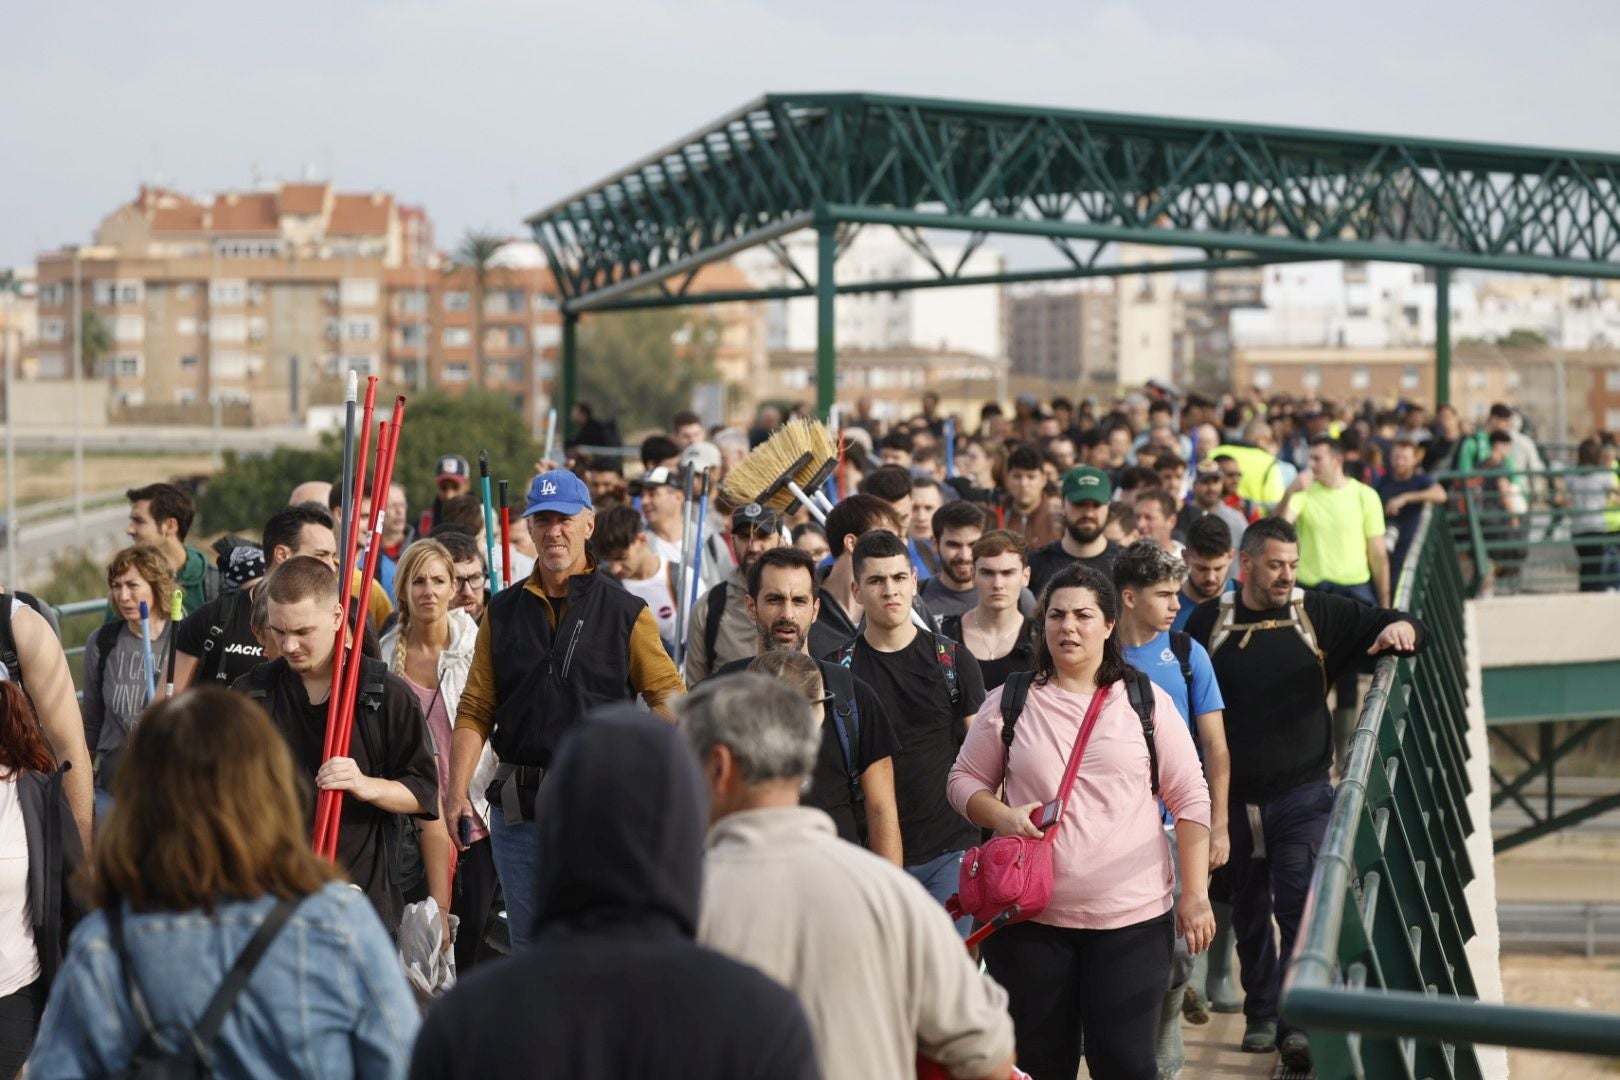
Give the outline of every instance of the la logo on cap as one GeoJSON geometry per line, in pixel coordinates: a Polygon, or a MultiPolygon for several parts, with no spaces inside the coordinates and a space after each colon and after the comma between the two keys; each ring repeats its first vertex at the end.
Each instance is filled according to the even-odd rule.
{"type": "Polygon", "coordinates": [[[543,480],[541,486],[540,495],[548,495],[556,493],[558,489],[555,483],[549,480],[543,480]]]}

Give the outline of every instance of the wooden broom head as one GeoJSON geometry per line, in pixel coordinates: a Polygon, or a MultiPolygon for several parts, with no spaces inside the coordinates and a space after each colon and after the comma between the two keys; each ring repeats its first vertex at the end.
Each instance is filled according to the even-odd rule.
{"type": "Polygon", "coordinates": [[[806,484],[820,475],[823,481],[837,460],[837,445],[825,427],[816,420],[803,419],[792,421],[775,431],[767,441],[754,449],[738,466],[729,472],[722,486],[722,500],[734,507],[756,502],[785,513],[791,510],[797,499],[785,486],[790,479],[808,491],[806,484]]]}
{"type": "Polygon", "coordinates": [[[838,456],[838,444],[826,426],[814,419],[802,419],[787,425],[794,430],[794,437],[802,452],[810,454],[812,460],[798,470],[794,480],[808,494],[818,490],[826,481],[837,464],[838,456]]]}

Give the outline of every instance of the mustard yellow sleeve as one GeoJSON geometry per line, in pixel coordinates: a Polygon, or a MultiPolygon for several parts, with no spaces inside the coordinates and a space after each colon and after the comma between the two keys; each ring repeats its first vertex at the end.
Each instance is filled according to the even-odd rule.
{"type": "MultiPolygon", "coordinates": [[[[673,712],[668,703],[675,696],[685,692],[685,683],[663,645],[655,618],[649,609],[643,608],[639,613],[631,631],[629,645],[629,673],[631,685],[643,698],[651,710],[666,719],[674,720],[673,712]]],[[[473,671],[478,671],[478,659],[475,651],[473,671]]]]}
{"type": "Polygon", "coordinates": [[[475,648],[466,682],[457,706],[455,729],[468,729],[476,731],[487,741],[491,737],[496,700],[491,641],[491,623],[487,612],[480,622],[475,642],[475,648]]]}

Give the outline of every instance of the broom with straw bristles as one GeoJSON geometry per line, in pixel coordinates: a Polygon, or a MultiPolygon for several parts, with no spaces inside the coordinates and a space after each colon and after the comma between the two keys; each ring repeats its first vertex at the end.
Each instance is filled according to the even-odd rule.
{"type": "Polygon", "coordinates": [[[735,508],[756,502],[787,514],[795,502],[802,504],[818,522],[824,523],[826,512],[832,508],[818,491],[836,465],[838,457],[837,444],[825,426],[812,418],[788,421],[727,474],[721,488],[724,501],[735,508]]]}

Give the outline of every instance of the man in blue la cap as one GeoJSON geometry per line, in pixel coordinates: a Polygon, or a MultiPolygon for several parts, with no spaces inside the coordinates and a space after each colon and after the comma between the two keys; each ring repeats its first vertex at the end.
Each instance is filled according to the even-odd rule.
{"type": "Polygon", "coordinates": [[[446,814],[455,841],[487,824],[497,871],[506,899],[510,936],[515,950],[530,940],[539,853],[534,813],[535,796],[563,736],[596,706],[642,698],[655,713],[672,720],[669,701],[686,687],[661,643],[656,619],[644,603],[599,569],[586,548],[596,524],[588,487],[571,471],[555,470],[537,474],[530,486],[523,515],[538,555],[529,579],[513,584],[492,598],[480,625],[472,663],[457,711],[452,746],[452,770],[446,814]],[[487,792],[491,821],[481,822],[472,806],[469,788],[486,740],[502,762],[487,792]]]}

